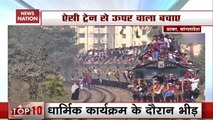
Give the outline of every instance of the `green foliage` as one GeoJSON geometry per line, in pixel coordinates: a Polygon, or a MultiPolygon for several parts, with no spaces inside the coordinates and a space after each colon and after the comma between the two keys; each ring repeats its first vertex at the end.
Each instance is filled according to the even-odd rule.
{"type": "Polygon", "coordinates": [[[43,91],[44,94],[50,96],[48,97],[58,96],[62,96],[64,93],[63,78],[59,76],[52,75],[48,75],[45,79],[43,83],[42,84],[42,85],[44,92],[43,91]]]}

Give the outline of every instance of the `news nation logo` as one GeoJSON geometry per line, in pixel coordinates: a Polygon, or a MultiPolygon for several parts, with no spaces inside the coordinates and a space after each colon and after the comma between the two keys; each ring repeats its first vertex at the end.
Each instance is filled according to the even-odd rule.
{"type": "Polygon", "coordinates": [[[17,9],[16,12],[16,23],[39,23],[39,10],[37,9],[33,10],[25,9],[17,9]]]}
{"type": "Polygon", "coordinates": [[[13,115],[20,115],[24,116],[25,115],[42,115],[42,106],[39,106],[35,107],[37,106],[27,107],[22,107],[20,104],[18,107],[12,108],[11,113],[13,115]]]}

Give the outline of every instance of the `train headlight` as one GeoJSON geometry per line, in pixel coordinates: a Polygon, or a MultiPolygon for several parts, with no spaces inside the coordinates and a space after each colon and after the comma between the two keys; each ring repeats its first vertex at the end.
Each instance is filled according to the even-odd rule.
{"type": "Polygon", "coordinates": [[[158,61],[158,68],[164,68],[165,66],[164,61],[158,61]]]}

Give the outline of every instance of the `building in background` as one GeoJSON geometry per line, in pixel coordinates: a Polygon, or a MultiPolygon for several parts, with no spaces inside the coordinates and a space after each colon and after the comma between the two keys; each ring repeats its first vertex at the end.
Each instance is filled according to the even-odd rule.
{"type": "Polygon", "coordinates": [[[107,40],[108,36],[108,34],[107,27],[105,26],[78,26],[77,28],[76,26],[77,38],[78,36],[77,44],[84,44],[84,51],[86,51],[92,49],[103,49],[107,48],[108,44],[107,40]]]}
{"type": "Polygon", "coordinates": [[[77,44],[84,44],[84,48],[83,48],[82,52],[85,51],[93,49],[109,49],[125,47],[136,46],[146,44],[150,41],[149,40],[147,36],[147,33],[150,31],[151,27],[145,26],[77,26],[76,29],[78,40],[77,39],[77,44]]]}
{"type": "Polygon", "coordinates": [[[148,36],[147,38],[147,33],[149,33],[151,28],[147,26],[115,26],[115,40],[114,38],[115,44],[115,48],[128,47],[133,46],[146,45],[149,41],[148,36]]]}

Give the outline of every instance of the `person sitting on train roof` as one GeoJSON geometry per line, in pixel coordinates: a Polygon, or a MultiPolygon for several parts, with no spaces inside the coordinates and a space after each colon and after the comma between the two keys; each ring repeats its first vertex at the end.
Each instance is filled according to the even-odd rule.
{"type": "Polygon", "coordinates": [[[154,47],[154,50],[152,54],[152,57],[154,61],[158,61],[159,56],[159,52],[156,47],[155,49],[154,47]]]}
{"type": "Polygon", "coordinates": [[[167,57],[167,53],[165,49],[166,48],[160,48],[159,56],[159,60],[164,61],[166,61],[167,57]]]}
{"type": "Polygon", "coordinates": [[[167,45],[168,47],[166,40],[165,42],[163,37],[162,37],[157,41],[158,45],[157,47],[159,51],[160,48],[163,48],[168,49],[167,45]]]}
{"type": "Polygon", "coordinates": [[[148,61],[152,61],[153,57],[152,59],[152,54],[151,50],[148,50],[146,54],[145,53],[145,57],[149,58],[148,59],[148,61]]]}
{"type": "Polygon", "coordinates": [[[169,50],[168,53],[168,61],[176,63],[175,57],[172,51],[169,50]]]}
{"type": "Polygon", "coordinates": [[[177,39],[170,37],[172,36],[160,34],[161,35],[155,35],[153,36],[153,40],[147,45],[134,46],[118,48],[110,49],[104,49],[96,50],[98,49],[88,50],[86,56],[83,56],[78,59],[80,64],[83,61],[87,63],[92,63],[99,64],[103,63],[104,64],[112,64],[116,63],[129,64],[133,64],[139,62],[136,60],[139,60],[141,65],[143,65],[153,61],[157,61],[158,59],[164,61],[169,60],[169,61],[185,65],[192,67],[194,65],[189,62],[189,61],[186,54],[182,54],[181,52],[181,48],[179,43],[177,39]],[[145,57],[144,61],[140,60],[141,58],[142,55],[142,58],[145,57]]]}
{"type": "Polygon", "coordinates": [[[167,44],[167,48],[170,48],[171,39],[169,39],[169,35],[167,33],[164,37],[164,40],[167,44]]]}
{"type": "Polygon", "coordinates": [[[182,62],[181,61],[181,52],[176,50],[174,54],[175,61],[178,63],[182,62]]]}

